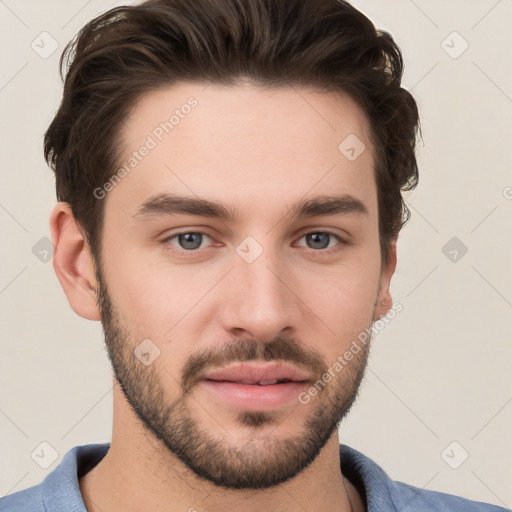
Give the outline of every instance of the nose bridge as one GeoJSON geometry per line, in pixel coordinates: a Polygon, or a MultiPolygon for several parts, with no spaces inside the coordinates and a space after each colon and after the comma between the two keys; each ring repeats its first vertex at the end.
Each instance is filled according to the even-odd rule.
{"type": "Polygon", "coordinates": [[[229,313],[225,327],[229,329],[243,329],[256,338],[269,340],[280,333],[284,329],[297,327],[300,311],[297,298],[291,290],[291,283],[287,282],[286,262],[284,256],[278,248],[270,247],[270,235],[266,239],[266,247],[250,237],[237,246],[234,262],[234,269],[230,274],[229,313]]]}

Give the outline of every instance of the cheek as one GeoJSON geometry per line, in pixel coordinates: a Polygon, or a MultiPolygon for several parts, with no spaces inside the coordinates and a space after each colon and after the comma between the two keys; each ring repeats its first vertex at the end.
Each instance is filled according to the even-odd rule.
{"type": "Polygon", "coordinates": [[[296,278],[301,290],[299,295],[323,325],[321,329],[334,344],[337,350],[341,350],[341,345],[348,344],[370,325],[373,319],[373,312],[377,294],[380,269],[379,258],[375,258],[372,251],[365,248],[354,252],[350,258],[346,258],[342,263],[325,269],[297,274],[296,278]]]}
{"type": "MultiPolygon", "coordinates": [[[[135,347],[144,340],[149,339],[158,347],[159,352],[152,368],[170,394],[166,397],[170,400],[178,398],[179,392],[176,384],[180,381],[181,370],[190,352],[187,336],[193,338],[194,332],[184,332],[183,327],[191,327],[186,322],[186,315],[191,313],[191,309],[203,292],[199,295],[195,285],[179,266],[173,268],[169,265],[148,264],[148,260],[134,251],[117,249],[119,256],[109,268],[107,280],[112,301],[120,315],[121,323],[129,334],[131,344],[135,347]]],[[[200,282],[200,276],[196,276],[196,281],[200,282]]]]}
{"type": "Polygon", "coordinates": [[[331,275],[329,279],[322,280],[316,279],[314,285],[309,287],[306,293],[309,305],[316,314],[335,332],[338,339],[346,337],[347,333],[353,333],[366,327],[371,318],[377,291],[377,278],[366,268],[366,273],[346,272],[340,272],[336,275],[331,275]]]}
{"type": "MultiPolygon", "coordinates": [[[[208,302],[208,292],[221,278],[226,269],[205,264],[173,264],[164,252],[144,250],[127,247],[121,249],[117,247],[117,259],[111,258],[108,279],[109,291],[124,320],[136,334],[155,340],[162,348],[177,337],[184,335],[183,326],[189,326],[188,319],[194,317],[208,302]]],[[[174,342],[172,350],[180,350],[174,342]]]]}

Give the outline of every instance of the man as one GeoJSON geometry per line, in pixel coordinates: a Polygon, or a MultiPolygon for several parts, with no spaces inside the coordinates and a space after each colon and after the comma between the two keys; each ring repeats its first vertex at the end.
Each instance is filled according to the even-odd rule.
{"type": "Polygon", "coordinates": [[[58,202],[50,217],[56,273],[73,310],[85,319],[101,320],[114,373],[114,418],[111,444],[75,446],[41,484],[1,499],[1,510],[117,512],[148,510],[153,512],[259,510],[346,512],[375,511],[496,511],[505,509],[392,481],[376,463],[350,447],[339,444],[337,427],[353,405],[366,368],[372,324],[399,308],[391,299],[390,282],[396,266],[396,240],[408,214],[400,192],[416,186],[418,171],[414,152],[419,121],[415,100],[400,85],[403,68],[400,50],[387,33],[377,31],[368,19],[346,2],[329,0],[150,0],[138,6],[111,9],[85,26],[67,53],[69,64],[61,106],[45,137],[45,156],[55,172],[58,202]]]}

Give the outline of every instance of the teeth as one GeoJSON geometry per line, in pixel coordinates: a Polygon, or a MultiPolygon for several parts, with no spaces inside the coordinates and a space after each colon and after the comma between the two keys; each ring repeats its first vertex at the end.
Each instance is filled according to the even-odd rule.
{"type": "Polygon", "coordinates": [[[275,380],[263,381],[258,382],[258,384],[262,385],[266,385],[275,384],[279,381],[276,379],[275,380]]]}
{"type": "MultiPolygon", "coordinates": [[[[240,383],[246,385],[272,385],[282,383],[284,383],[293,382],[289,379],[272,379],[274,380],[260,381],[217,381],[220,382],[233,382],[240,383]]],[[[214,379],[213,382],[217,382],[214,379]]],[[[208,379],[206,380],[210,380],[212,379],[208,379]]]]}
{"type": "Polygon", "coordinates": [[[247,382],[249,381],[243,382],[242,383],[242,384],[253,385],[257,384],[258,385],[270,385],[278,383],[278,380],[276,379],[272,380],[262,381],[253,382],[255,381],[247,382]]]}

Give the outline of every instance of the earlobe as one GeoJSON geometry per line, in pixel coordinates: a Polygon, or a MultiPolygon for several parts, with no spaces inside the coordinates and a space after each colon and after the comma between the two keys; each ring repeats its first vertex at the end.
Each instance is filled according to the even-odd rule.
{"type": "Polygon", "coordinates": [[[88,245],[81,233],[68,203],[60,202],[53,208],[50,218],[50,225],[52,240],[54,247],[53,265],[57,276],[71,307],[79,316],[91,320],[101,320],[99,308],[96,301],[97,297],[96,291],[98,287],[94,270],[94,261],[88,245]]]}
{"type": "Polygon", "coordinates": [[[395,270],[397,261],[396,246],[396,240],[392,240],[390,243],[389,252],[389,257],[387,265],[381,269],[380,286],[375,313],[375,321],[386,315],[389,310],[392,306],[392,298],[390,292],[390,282],[395,270]]]}

